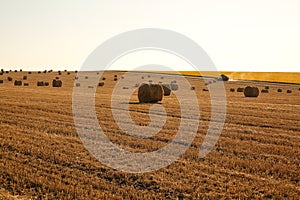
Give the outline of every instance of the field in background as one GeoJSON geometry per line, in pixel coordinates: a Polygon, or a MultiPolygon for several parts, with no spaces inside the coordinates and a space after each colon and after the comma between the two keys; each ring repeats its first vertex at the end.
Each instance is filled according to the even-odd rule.
{"type": "MultiPolygon", "coordinates": [[[[43,73],[11,72],[0,76],[4,81],[0,86],[0,194],[0,199],[12,199],[16,198],[25,199],[35,198],[39,199],[123,199],[215,199],[226,198],[230,199],[281,198],[297,199],[300,195],[300,85],[246,81],[234,81],[224,82],[227,99],[227,113],[225,125],[220,138],[213,150],[202,160],[198,159],[199,150],[209,125],[211,113],[210,95],[207,90],[210,86],[205,84],[203,78],[187,77],[193,87],[198,98],[201,117],[197,135],[191,146],[181,158],[169,166],[155,172],[140,174],[132,174],[116,171],[100,163],[86,150],[77,134],[73,121],[72,104],[72,92],[76,74],[64,72],[59,76],[57,72],[43,73]],[[258,98],[245,98],[243,93],[236,92],[236,89],[249,85],[257,86],[260,90],[269,87],[269,93],[261,93],[258,98]],[[7,80],[8,76],[21,80],[24,75],[28,76],[26,81],[30,86],[15,86],[7,80]],[[57,77],[64,82],[62,88],[52,88],[51,81],[57,77]],[[38,87],[36,81],[50,81],[50,86],[38,87]],[[281,93],[276,92],[278,88],[282,89],[281,93]],[[232,87],[235,92],[229,92],[232,87]],[[286,93],[289,89],[293,93],[286,93]]],[[[113,79],[115,74],[120,78],[124,72],[105,72],[105,86],[96,88],[96,109],[98,120],[103,129],[112,142],[125,149],[144,152],[156,150],[170,142],[176,133],[180,119],[179,104],[174,94],[164,98],[161,105],[165,107],[168,114],[165,128],[155,137],[144,139],[136,139],[122,132],[114,122],[112,115],[110,102],[112,90],[116,83],[113,79]]],[[[132,103],[129,107],[132,118],[140,127],[149,124],[149,113],[150,104],[138,104],[132,103]]],[[[152,75],[143,79],[137,72],[136,83],[148,82],[152,75]]],[[[138,101],[135,93],[132,97],[131,102],[138,101]]],[[[207,79],[213,84],[214,79],[207,79]]]]}
{"type": "Polygon", "coordinates": [[[204,71],[200,73],[199,72],[191,71],[180,71],[180,73],[185,75],[200,76],[207,76],[216,77],[216,74],[223,74],[227,76],[231,79],[244,80],[252,80],[261,81],[272,82],[291,83],[300,84],[300,73],[294,72],[232,72],[226,71],[217,73],[215,72],[210,72],[204,71]]]}

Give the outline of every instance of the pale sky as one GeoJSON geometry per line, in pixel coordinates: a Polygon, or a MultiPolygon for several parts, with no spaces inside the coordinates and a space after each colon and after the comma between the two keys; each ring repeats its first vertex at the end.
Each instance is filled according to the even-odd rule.
{"type": "MultiPolygon", "coordinates": [[[[66,69],[70,70],[79,69],[90,53],[99,45],[106,40],[123,32],[141,28],[158,28],[172,30],[185,35],[199,44],[207,53],[220,71],[279,71],[300,72],[300,0],[294,0],[183,0],[66,0],[0,0],[0,68],[11,69],[36,70],[50,69],[59,70],[66,69]]],[[[138,65],[141,60],[139,55],[123,61],[116,62],[122,69],[134,65],[138,65]]],[[[159,64],[172,63],[167,56],[154,57],[149,55],[149,63],[155,63],[159,64]]],[[[141,65],[145,65],[145,59],[141,65]]]]}

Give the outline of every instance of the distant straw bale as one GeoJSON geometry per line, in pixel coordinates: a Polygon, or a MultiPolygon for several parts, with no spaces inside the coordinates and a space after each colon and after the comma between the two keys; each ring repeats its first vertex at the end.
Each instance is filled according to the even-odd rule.
{"type": "Polygon", "coordinates": [[[138,92],[138,98],[140,103],[155,103],[159,101],[162,101],[163,97],[163,93],[164,93],[162,86],[158,84],[143,84],[139,87],[138,92]]]}
{"type": "Polygon", "coordinates": [[[162,84],[163,89],[164,93],[164,96],[170,96],[171,92],[171,88],[170,84],[162,84]]]}
{"type": "Polygon", "coordinates": [[[117,81],[119,79],[116,77],[114,77],[114,81],[117,81]]]}
{"type": "Polygon", "coordinates": [[[99,86],[101,87],[104,86],[104,82],[99,82],[98,85],[99,86]]]}
{"type": "Polygon", "coordinates": [[[49,82],[44,82],[44,86],[49,86],[49,82]]]}
{"type": "Polygon", "coordinates": [[[268,90],[269,88],[269,86],[265,86],[265,89],[268,90]]]}
{"type": "Polygon", "coordinates": [[[62,87],[62,81],[60,80],[54,79],[52,82],[52,87],[62,87]]]}
{"type": "Polygon", "coordinates": [[[247,86],[246,88],[245,86],[244,93],[245,97],[258,97],[259,93],[259,89],[257,87],[247,86]]]}
{"type": "Polygon", "coordinates": [[[207,92],[209,90],[205,88],[204,88],[201,90],[207,92]]]}
{"type": "Polygon", "coordinates": [[[235,89],[234,88],[230,88],[230,92],[235,92],[235,89]]]}
{"type": "Polygon", "coordinates": [[[44,86],[44,82],[42,81],[38,81],[37,84],[37,86],[44,86]]]}
{"type": "Polygon", "coordinates": [[[17,86],[22,86],[22,81],[20,80],[15,80],[14,85],[17,86]]]}
{"type": "Polygon", "coordinates": [[[261,93],[269,93],[269,90],[267,89],[263,89],[262,88],[261,93]]]}
{"type": "Polygon", "coordinates": [[[12,81],[14,79],[11,77],[7,77],[8,82],[9,81],[12,81]]]}
{"type": "Polygon", "coordinates": [[[0,80],[0,84],[3,84],[5,82],[2,80],[0,80]]]}
{"type": "Polygon", "coordinates": [[[178,85],[175,83],[171,83],[170,87],[171,85],[171,90],[175,91],[179,89],[178,85]]]}
{"type": "Polygon", "coordinates": [[[76,87],[80,87],[80,83],[76,83],[75,85],[76,87]]]}
{"type": "Polygon", "coordinates": [[[287,93],[292,93],[292,90],[289,90],[288,88],[287,93]]]}
{"type": "Polygon", "coordinates": [[[27,80],[27,76],[25,74],[23,77],[23,80],[27,80]]]}
{"type": "Polygon", "coordinates": [[[190,87],[191,90],[195,90],[195,87],[193,86],[190,87]]]}
{"type": "Polygon", "coordinates": [[[279,88],[278,90],[277,88],[277,92],[281,93],[282,91],[283,90],[279,88]]]}
{"type": "Polygon", "coordinates": [[[244,92],[244,88],[239,87],[238,89],[237,87],[237,92],[244,92]]]}
{"type": "Polygon", "coordinates": [[[29,86],[29,83],[25,83],[22,85],[26,86],[29,86]]]}

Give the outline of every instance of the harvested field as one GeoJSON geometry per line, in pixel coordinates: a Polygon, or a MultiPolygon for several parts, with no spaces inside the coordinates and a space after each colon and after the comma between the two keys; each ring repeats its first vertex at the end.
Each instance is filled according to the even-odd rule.
{"type": "MultiPolygon", "coordinates": [[[[199,160],[199,149],[205,136],[210,122],[211,108],[209,88],[215,83],[205,86],[205,82],[200,78],[186,78],[195,89],[184,91],[177,80],[178,90],[164,97],[160,105],[164,107],[167,113],[165,126],[155,137],[143,138],[135,138],[123,132],[114,121],[111,103],[111,95],[117,81],[125,81],[129,78],[114,80],[114,75],[122,78],[123,72],[106,72],[101,75],[107,77],[103,87],[93,86],[95,91],[95,109],[99,123],[107,136],[117,146],[133,152],[148,152],[156,150],[168,144],[175,136],[179,127],[181,113],[179,103],[175,96],[177,92],[194,92],[198,98],[200,118],[197,134],[192,144],[182,157],[167,167],[154,172],[135,174],[121,172],[110,168],[99,162],[85,148],[75,129],[72,110],[72,91],[77,82],[82,85],[76,89],[87,88],[92,77],[75,80],[76,72],[61,72],[59,79],[63,82],[62,87],[37,87],[37,81],[42,80],[50,82],[57,76],[57,72],[41,73],[34,72],[30,74],[25,71],[1,75],[4,83],[0,85],[1,106],[0,113],[0,199],[102,199],[226,199],[284,198],[297,199],[300,195],[300,96],[299,85],[270,83],[247,81],[234,81],[224,82],[227,99],[226,119],[222,133],[214,149],[203,159],[199,160]],[[231,88],[245,88],[248,84],[263,90],[267,84],[269,93],[253,98],[245,98],[243,92],[231,92],[231,88]],[[26,74],[29,87],[14,86],[14,82],[6,80],[9,75],[15,80],[21,80],[26,74]],[[283,91],[291,90],[293,93],[277,92],[279,87],[283,91]]],[[[138,126],[146,126],[151,122],[148,113],[152,104],[138,104],[136,81],[148,82],[147,77],[155,82],[155,76],[137,74],[131,88],[135,89],[128,105],[131,117],[138,126]]],[[[167,83],[168,75],[164,74],[163,84],[167,83]]]]}

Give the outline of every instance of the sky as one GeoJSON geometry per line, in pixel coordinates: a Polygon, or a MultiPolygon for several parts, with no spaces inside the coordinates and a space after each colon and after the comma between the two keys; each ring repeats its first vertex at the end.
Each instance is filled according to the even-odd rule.
{"type": "MultiPolygon", "coordinates": [[[[79,69],[92,51],[104,42],[114,36],[127,31],[144,28],[156,28],[172,30],[186,36],[194,41],[203,48],[212,60],[219,71],[239,71],[300,72],[300,0],[294,0],[183,0],[63,0],[28,0],[24,1],[18,0],[0,0],[0,68],[9,69],[38,70],[48,69],[61,70],[65,69],[72,70],[79,69]]],[[[188,66],[177,59],[159,52],[138,52],[134,55],[127,55],[114,63],[114,67],[124,69],[139,65],[152,64],[168,65],[179,70],[188,70],[188,66]]]]}

